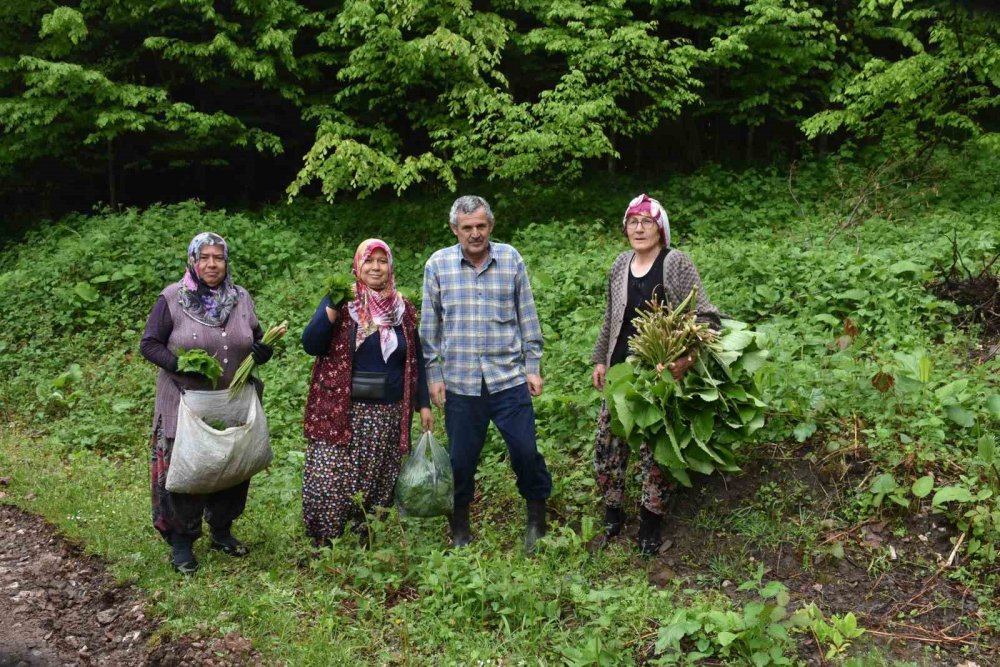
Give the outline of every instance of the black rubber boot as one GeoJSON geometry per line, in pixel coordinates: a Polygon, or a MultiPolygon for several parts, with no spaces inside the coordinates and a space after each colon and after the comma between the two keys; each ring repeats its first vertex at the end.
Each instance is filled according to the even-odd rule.
{"type": "Polygon", "coordinates": [[[452,534],[451,544],[453,548],[460,548],[468,546],[472,541],[469,522],[469,505],[456,505],[453,513],[450,519],[451,534],[452,534]]]}
{"type": "Polygon", "coordinates": [[[623,508],[606,505],[604,517],[604,535],[608,540],[620,534],[625,522],[625,513],[623,508]]]}
{"type": "Polygon", "coordinates": [[[662,543],[660,531],[662,522],[662,517],[650,511],[643,507],[640,512],[640,523],[637,538],[639,551],[645,556],[651,557],[657,554],[662,543]]]}
{"type": "Polygon", "coordinates": [[[210,539],[212,548],[219,550],[228,555],[234,557],[241,557],[245,556],[249,553],[249,549],[233,536],[230,529],[212,529],[210,539]]]}
{"type": "Polygon", "coordinates": [[[529,555],[533,553],[537,540],[544,536],[547,531],[546,518],[546,502],[543,498],[542,500],[531,500],[527,501],[527,528],[525,538],[525,552],[529,555]]]}
{"type": "Polygon", "coordinates": [[[195,573],[199,569],[199,564],[193,553],[193,540],[176,540],[171,542],[171,550],[172,548],[171,560],[173,568],[178,572],[185,575],[190,575],[195,573]]]}

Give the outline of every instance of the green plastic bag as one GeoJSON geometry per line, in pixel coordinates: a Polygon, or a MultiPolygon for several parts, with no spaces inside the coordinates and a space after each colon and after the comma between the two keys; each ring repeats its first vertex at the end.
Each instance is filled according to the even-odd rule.
{"type": "Polygon", "coordinates": [[[401,471],[395,486],[395,499],[400,515],[410,517],[432,517],[452,514],[454,503],[454,479],[448,452],[436,440],[430,432],[423,434],[415,448],[402,464],[401,471]]]}

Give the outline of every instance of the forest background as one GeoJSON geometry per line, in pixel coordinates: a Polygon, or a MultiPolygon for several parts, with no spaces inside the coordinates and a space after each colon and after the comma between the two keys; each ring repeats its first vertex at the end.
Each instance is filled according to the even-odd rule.
{"type": "Polygon", "coordinates": [[[1000,18],[989,2],[914,0],[367,2],[96,0],[71,3],[13,0],[0,6],[0,199],[5,245],[0,262],[0,464],[13,502],[44,515],[148,593],[166,634],[240,632],[270,661],[292,664],[643,664],[705,659],[750,664],[937,664],[997,656],[996,547],[1000,525],[997,255],[1000,200],[1000,18]],[[515,243],[527,260],[545,328],[547,391],[537,403],[540,445],[556,473],[553,536],[533,561],[516,550],[521,510],[499,440],[492,434],[480,478],[479,549],[448,555],[443,524],[383,517],[369,551],[348,543],[309,560],[297,510],[302,461],[301,416],[310,359],[294,343],[332,271],[346,269],[358,239],[380,235],[395,247],[402,287],[418,295],[422,262],[450,239],[444,216],[455,193],[473,190],[495,203],[498,239],[515,243]],[[768,425],[738,451],[745,474],[710,478],[679,499],[671,549],[647,564],[623,542],[592,550],[599,505],[589,468],[598,394],[589,387],[589,353],[603,307],[606,267],[625,244],[617,227],[624,203],[640,190],[660,197],[670,211],[677,246],[693,254],[712,297],[726,313],[753,324],[772,349],[757,378],[769,406],[768,425]],[[234,245],[234,277],[254,294],[264,322],[293,321],[287,347],[263,372],[277,461],[254,485],[243,531],[255,552],[238,565],[206,556],[208,576],[179,584],[147,524],[146,460],[153,371],[136,353],[139,331],[158,291],[179,276],[188,239],[203,228],[219,231],[234,245]]]}

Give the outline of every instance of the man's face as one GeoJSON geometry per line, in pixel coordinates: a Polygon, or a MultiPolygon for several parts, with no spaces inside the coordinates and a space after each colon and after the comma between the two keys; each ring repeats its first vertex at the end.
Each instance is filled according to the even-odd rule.
{"type": "Polygon", "coordinates": [[[488,251],[489,239],[492,228],[485,211],[481,208],[471,213],[458,212],[457,217],[457,224],[450,228],[458,239],[466,256],[472,258],[482,257],[488,251]]]}

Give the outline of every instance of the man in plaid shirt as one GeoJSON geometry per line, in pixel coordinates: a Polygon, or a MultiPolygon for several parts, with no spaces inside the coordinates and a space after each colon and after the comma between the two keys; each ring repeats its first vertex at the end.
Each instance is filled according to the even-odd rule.
{"type": "Polygon", "coordinates": [[[470,544],[469,505],[474,496],[475,474],[489,424],[492,420],[506,442],[519,491],[527,503],[526,549],[531,553],[537,540],[546,533],[546,500],[551,492],[551,478],[542,455],[537,451],[532,397],[542,394],[543,382],[540,371],[543,341],[528,275],[521,255],[511,245],[489,242],[495,219],[488,203],[479,196],[458,197],[451,209],[449,223],[459,243],[435,252],[425,264],[420,332],[432,401],[444,410],[455,482],[455,508],[451,520],[452,546],[459,547],[470,544]]]}

